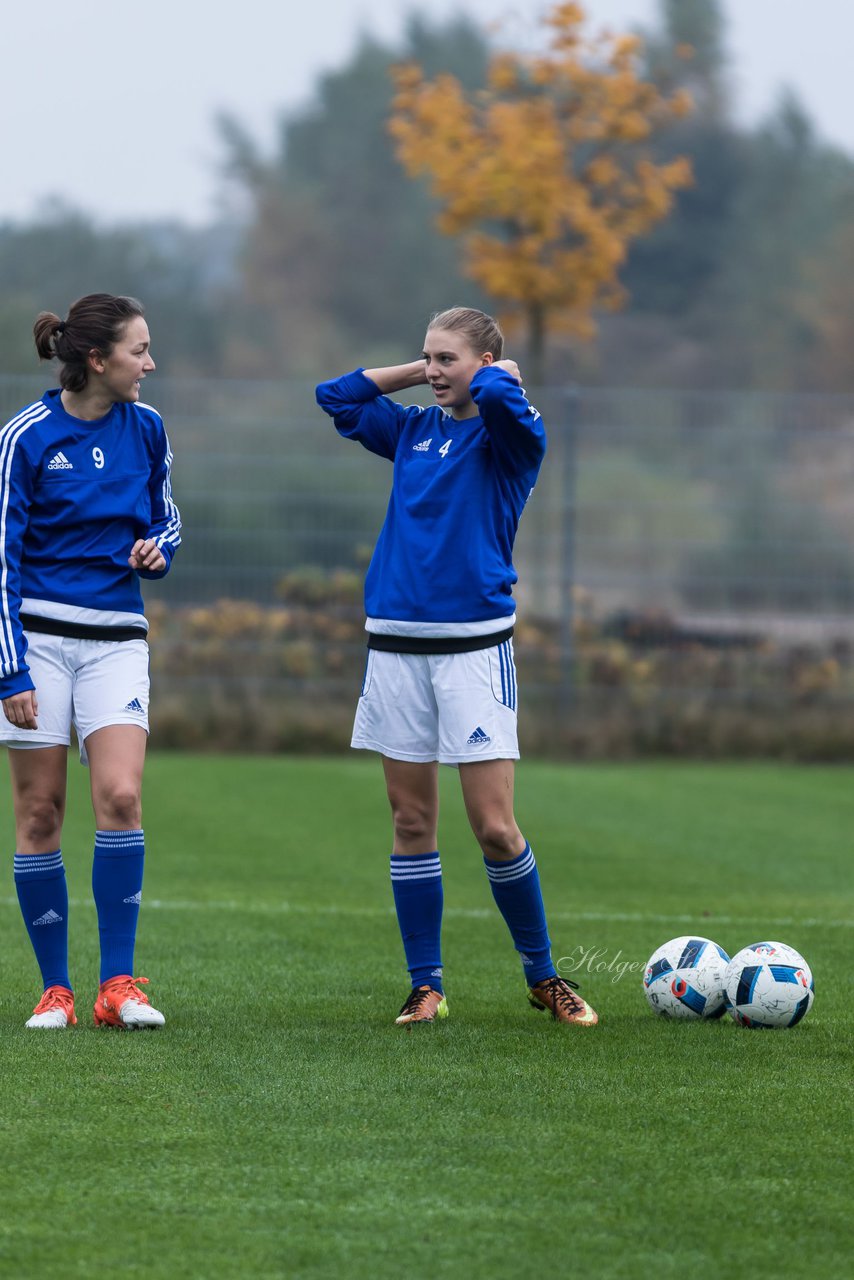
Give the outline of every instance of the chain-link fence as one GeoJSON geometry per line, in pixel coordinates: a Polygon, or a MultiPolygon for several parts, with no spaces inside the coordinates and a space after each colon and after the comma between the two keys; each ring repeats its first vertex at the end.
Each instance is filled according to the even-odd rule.
{"type": "MultiPolygon", "coordinates": [[[[534,397],[549,427],[549,452],[535,493],[523,517],[517,542],[519,623],[516,645],[524,700],[523,735],[540,749],[595,753],[637,750],[774,751],[828,756],[854,749],[854,397],[550,388],[534,397]]],[[[185,521],[185,539],[172,576],[146,590],[152,628],[156,705],[162,739],[199,745],[322,746],[343,744],[364,660],[360,580],[383,517],[390,481],[390,465],[340,437],[314,403],[313,387],[300,383],[155,380],[145,386],[166,422],[175,453],[173,488],[185,521]]],[[[0,377],[0,411],[4,420],[43,389],[38,379],[0,377]]]]}

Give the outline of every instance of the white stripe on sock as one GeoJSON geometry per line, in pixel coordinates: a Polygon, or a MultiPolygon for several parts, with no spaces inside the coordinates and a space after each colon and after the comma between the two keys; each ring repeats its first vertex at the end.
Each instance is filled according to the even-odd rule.
{"type": "Polygon", "coordinates": [[[515,862],[498,867],[485,863],[486,870],[490,880],[497,883],[501,883],[515,880],[530,873],[536,865],[533,852],[529,851],[528,856],[520,863],[515,862]]]}

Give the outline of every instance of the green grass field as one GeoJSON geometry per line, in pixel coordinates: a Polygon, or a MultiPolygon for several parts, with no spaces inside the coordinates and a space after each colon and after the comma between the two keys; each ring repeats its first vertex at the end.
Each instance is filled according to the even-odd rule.
{"type": "Polygon", "coordinates": [[[5,1277],[344,1277],[586,1278],[757,1280],[848,1275],[852,1000],[851,850],[854,796],[850,770],[775,766],[617,765],[566,767],[522,762],[517,781],[517,815],[537,854],[556,956],[601,1014],[598,1029],[571,1032],[528,1008],[517,957],[493,902],[450,770],[443,775],[444,948],[450,1019],[410,1033],[391,1025],[408,985],[388,884],[389,828],[378,761],[154,756],[149,761],[145,796],[148,858],[137,961],[169,1023],[162,1033],[97,1032],[90,1023],[97,978],[96,922],[89,891],[92,839],[85,771],[73,763],[64,852],[72,902],[71,947],[79,1026],[62,1033],[26,1032],[22,1026],[41,990],[11,883],[12,826],[3,760],[1,833],[10,860],[2,899],[0,1273],[5,1277]],[[669,1024],[650,1014],[641,990],[642,965],[660,942],[690,931],[713,937],[730,953],[764,936],[802,949],[816,976],[817,998],[810,1016],[792,1032],[749,1032],[731,1022],[669,1024]]]}

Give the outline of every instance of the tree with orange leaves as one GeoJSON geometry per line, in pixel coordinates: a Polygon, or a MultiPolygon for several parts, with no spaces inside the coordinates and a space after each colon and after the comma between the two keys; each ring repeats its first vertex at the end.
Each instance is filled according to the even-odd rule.
{"type": "Polygon", "coordinates": [[[468,96],[456,76],[440,75],[429,82],[415,63],[395,68],[396,92],[389,125],[400,161],[410,176],[426,175],[441,207],[437,226],[447,235],[464,237],[465,272],[497,300],[524,314],[528,333],[529,376],[534,384],[542,379],[546,327],[558,327],[587,340],[595,333],[593,314],[597,308],[618,309],[626,300],[617,276],[630,244],[670,212],[675,191],[691,183],[691,165],[683,156],[664,164],[655,163],[645,146],[655,132],[691,110],[690,97],[682,90],[668,97],[638,74],[640,39],[629,35],[584,37],[585,12],[579,3],[558,3],[545,20],[550,32],[549,52],[537,56],[502,51],[491,59],[487,89],[468,96]]]}

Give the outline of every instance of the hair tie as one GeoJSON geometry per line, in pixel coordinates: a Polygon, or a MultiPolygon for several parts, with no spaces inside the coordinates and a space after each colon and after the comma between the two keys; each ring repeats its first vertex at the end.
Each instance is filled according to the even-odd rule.
{"type": "Polygon", "coordinates": [[[65,332],[66,325],[64,321],[60,321],[56,327],[55,331],[59,336],[65,332]]]}

